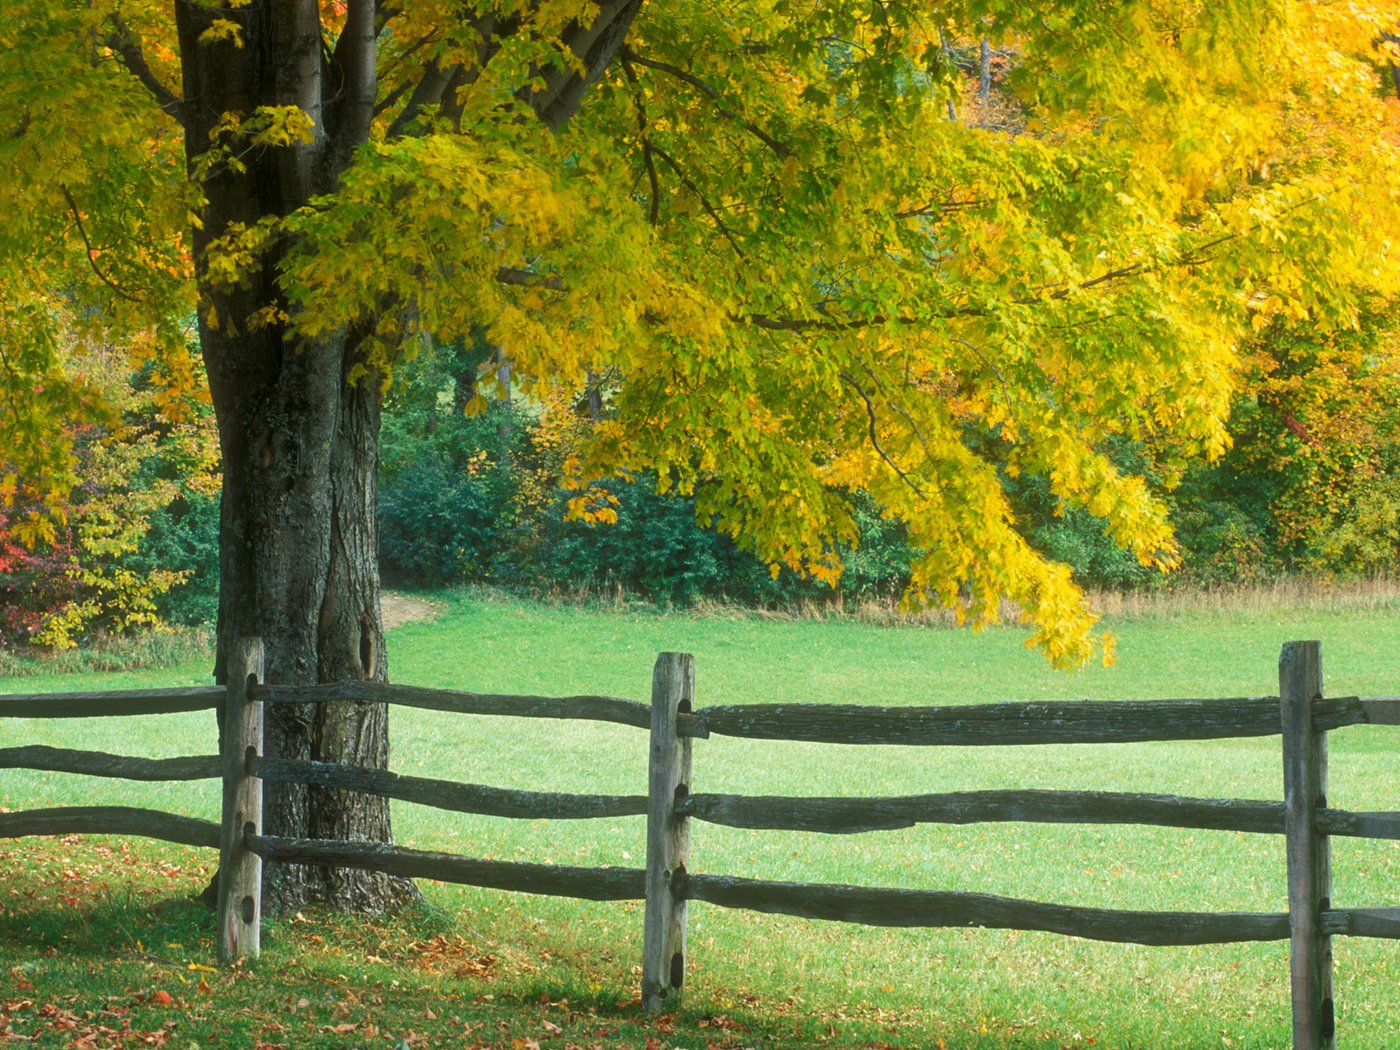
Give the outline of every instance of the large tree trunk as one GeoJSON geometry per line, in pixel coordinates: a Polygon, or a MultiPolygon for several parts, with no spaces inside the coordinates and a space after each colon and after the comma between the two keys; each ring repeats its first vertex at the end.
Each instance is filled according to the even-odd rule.
{"type": "MultiPolygon", "coordinates": [[[[204,276],[204,250],[233,223],[252,225],[265,215],[284,215],[333,186],[350,152],[344,136],[331,134],[321,96],[321,38],[316,3],[297,1],[218,11],[178,4],[184,74],[186,135],[191,163],[210,143],[209,132],[225,113],[252,114],[258,106],[297,105],[311,117],[316,133],[310,144],[251,151],[243,166],[223,164],[203,182],[207,203],[194,237],[201,275],[200,335],[222,450],[221,589],[216,677],[223,681],[230,644],[241,635],[263,638],[268,681],[295,684],[387,677],[380,615],[375,505],[379,404],[378,384],[372,377],[353,384],[347,378],[361,351],[359,334],[349,330],[314,342],[296,338],[280,324],[258,326],[250,320],[267,305],[284,305],[277,287],[277,257],[263,259],[240,288],[213,286],[204,276]],[[214,17],[238,20],[243,37],[238,43],[199,40],[214,17]]],[[[266,747],[269,755],[380,767],[388,765],[388,720],[383,704],[271,706],[266,714],[266,747]]],[[[268,784],[264,800],[266,834],[320,838],[390,840],[388,801],[339,791],[268,784]]],[[[316,900],[355,910],[380,910],[412,897],[412,884],[373,873],[274,864],[265,872],[264,907],[284,912],[316,900]]]]}
{"type": "MultiPolygon", "coordinates": [[[[285,327],[288,306],[278,286],[278,266],[285,244],[257,261],[237,288],[210,280],[207,250],[231,228],[254,228],[263,218],[289,215],[319,194],[332,194],[357,148],[367,141],[376,101],[376,1],[349,0],[334,44],[323,34],[318,0],[279,0],[269,3],[213,7],[191,2],[175,4],[184,97],[170,104],[183,125],[190,172],[200,179],[205,202],[192,234],[200,289],[200,336],[223,453],[224,482],[221,527],[221,592],[216,675],[222,681],[231,644],[242,635],[263,638],[268,680],[289,685],[386,676],[378,592],[375,483],[379,417],[379,384],[372,374],[354,385],[347,379],[363,362],[361,334],[353,329],[307,341],[285,327]],[[236,124],[268,107],[293,107],[310,120],[311,141],[272,146],[239,135],[236,124]],[[199,161],[212,147],[229,151],[209,166],[199,161]]],[[[388,755],[387,715],[382,705],[278,706],[267,712],[265,744],[270,755],[385,767],[388,755]]],[[[570,22],[562,38],[579,63],[544,70],[521,95],[548,127],[563,127],[619,50],[643,0],[601,0],[591,22],[570,22]]],[[[267,834],[388,841],[391,834],[387,801],[344,793],[269,785],[264,797],[267,834]]],[[[376,874],[284,866],[268,868],[262,900],[269,911],[286,911],[313,900],[362,911],[389,907],[413,895],[411,883],[376,874]]],[[[449,88],[470,74],[461,65],[444,77],[434,61],[388,132],[407,133],[425,104],[459,112],[449,88]]]]}
{"type": "MultiPolygon", "coordinates": [[[[205,332],[205,346],[225,465],[221,528],[221,593],[218,676],[223,678],[224,656],[235,637],[255,634],[264,640],[268,681],[303,683],[364,679],[385,680],[387,672],[380,618],[374,506],[378,420],[377,386],[373,383],[346,384],[345,376],[354,355],[350,339],[338,339],[272,353],[255,340],[205,332]],[[250,382],[250,362],[260,356],[269,382],[250,382]]],[[[388,760],[388,718],[383,704],[275,705],[267,710],[266,747],[270,755],[386,768],[388,760]]],[[[264,804],[266,833],[301,837],[390,841],[390,825],[387,801],[353,793],[267,784],[264,804]]],[[[316,899],[354,910],[380,910],[408,899],[406,884],[371,873],[270,865],[262,897],[270,911],[284,911],[316,899]]]]}

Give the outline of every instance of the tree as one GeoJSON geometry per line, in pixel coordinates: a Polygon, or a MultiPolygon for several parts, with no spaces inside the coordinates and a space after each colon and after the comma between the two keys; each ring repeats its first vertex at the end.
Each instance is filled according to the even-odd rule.
{"type": "Polygon", "coordinates": [[[77,340],[71,332],[58,331],[59,376],[77,376],[98,398],[83,397],[85,412],[46,419],[48,425],[62,425],[63,440],[50,442],[45,451],[73,475],[60,519],[36,502],[33,485],[10,495],[0,518],[0,646],[66,649],[96,635],[118,635],[136,628],[158,627],[169,593],[191,576],[191,570],[141,557],[141,548],[159,539],[159,528],[151,528],[187,496],[217,491],[212,416],[196,395],[172,399],[169,389],[151,390],[142,374],[131,374],[122,348],[77,340]]]}
{"type": "MultiPolygon", "coordinates": [[[[17,404],[14,395],[45,375],[45,395],[76,397],[44,348],[56,298],[159,364],[174,387],[190,378],[177,328],[194,312],[224,459],[219,660],[239,634],[265,638],[269,678],[286,683],[386,676],[375,561],[374,472],[381,392],[396,359],[422,333],[450,342],[485,328],[527,396],[610,376],[613,407],[569,469],[585,515],[597,481],[644,469],[696,499],[700,516],[780,567],[832,579],[836,543],[853,538],[853,493],[867,491],[918,548],[908,602],[943,601],[983,624],[1013,601],[1052,660],[1074,664],[1095,651],[1092,620],[1065,569],[1038,556],[1018,533],[997,472],[1045,475],[1064,506],[1085,508],[1144,563],[1166,569],[1176,557],[1161,501],[1101,451],[1116,434],[1170,433],[1177,455],[1222,449],[1236,335],[1255,317],[1290,311],[1324,325],[1350,325],[1364,295],[1395,291],[1396,264],[1377,238],[1395,226],[1394,154],[1375,80],[1382,13],[1267,0],[1232,3],[891,4],[882,0],[751,0],[717,9],[688,0],[515,0],[403,3],[362,0],[179,0],[171,12],[148,0],[18,1],[0,13],[0,107],[7,168],[3,330],[10,426],[41,435],[53,410],[17,404]],[[1023,134],[952,121],[962,79],[950,43],[986,37],[1020,56],[1007,82],[1021,102],[1023,134]]],[[[268,745],[282,755],[381,764],[388,750],[384,711],[277,707],[268,745]]],[[[268,793],[270,833],[386,838],[388,810],[347,796],[279,788],[268,793]]],[[[264,899],[284,908],[315,897],[370,908],[391,902],[402,888],[373,876],[279,868],[264,899]]],[[[61,493],[65,464],[34,440],[6,445],[11,487],[61,493]]]]}
{"type": "Polygon", "coordinates": [[[1277,320],[1247,344],[1245,381],[1237,396],[1231,423],[1235,444],[1217,464],[1194,466],[1173,499],[1183,544],[1200,557],[1199,574],[1241,575],[1300,570],[1315,576],[1343,578],[1388,573],[1400,558],[1400,350],[1392,317],[1366,317],[1361,330],[1321,334],[1300,323],[1277,320]]]}

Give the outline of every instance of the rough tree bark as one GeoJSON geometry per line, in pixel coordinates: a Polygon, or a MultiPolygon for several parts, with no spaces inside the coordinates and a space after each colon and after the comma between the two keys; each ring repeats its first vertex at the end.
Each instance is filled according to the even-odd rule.
{"type": "MultiPolygon", "coordinates": [[[[345,25],[330,46],[316,0],[280,0],[276,3],[218,7],[185,2],[175,4],[184,98],[162,100],[162,106],[181,123],[192,172],[227,114],[252,115],[261,107],[298,107],[311,121],[311,142],[240,150],[238,164],[218,163],[203,174],[204,207],[192,235],[201,295],[200,336],[223,457],[217,680],[223,681],[229,647],[242,635],[264,639],[267,682],[289,684],[387,678],[377,569],[376,484],[380,404],[377,381],[348,381],[362,355],[360,333],[351,328],[314,341],[299,339],[280,320],[255,325],[251,319],[269,306],[286,307],[278,282],[279,251],[272,250],[236,289],[210,282],[204,253],[233,223],[252,227],[263,217],[289,214],[319,194],[332,193],[359,146],[367,141],[376,105],[376,38],[394,13],[370,0],[349,0],[345,25]],[[236,24],[236,41],[215,22],[236,24]]],[[[265,744],[268,755],[385,768],[388,758],[388,717],[384,705],[278,705],[268,711],[265,744]]],[[[568,121],[620,48],[642,0],[604,0],[590,24],[574,23],[562,37],[581,64],[545,73],[522,95],[545,125],[556,129],[568,121]]],[[[266,835],[391,841],[388,801],[345,792],[268,784],[264,802],[266,835]]],[[[409,881],[355,870],[269,864],[265,874],[264,909],[281,913],[315,901],[348,910],[383,910],[416,895],[409,881]]],[[[389,122],[390,134],[410,133],[413,113],[429,103],[453,108],[453,90],[473,73],[461,67],[446,71],[429,62],[404,108],[389,122]]],[[[488,62],[494,48],[484,39],[479,60],[488,62]]]]}
{"type": "MultiPolygon", "coordinates": [[[[348,29],[330,62],[323,61],[319,10],[313,0],[216,10],[192,4],[176,5],[185,83],[182,116],[190,162],[210,146],[210,131],[226,113],[251,114],[260,106],[298,105],[311,119],[315,132],[310,144],[256,151],[242,158],[245,168],[222,164],[204,181],[206,204],[193,240],[201,276],[201,342],[217,422],[224,468],[220,539],[221,590],[216,678],[223,680],[228,647],[241,635],[264,639],[268,681],[288,684],[387,676],[380,615],[375,512],[379,398],[376,382],[347,383],[361,341],[351,330],[311,343],[295,339],[278,323],[255,326],[248,320],[268,304],[280,304],[276,252],[238,289],[215,288],[204,278],[203,257],[208,244],[235,223],[253,224],[268,214],[285,215],[317,193],[331,192],[356,146],[366,140],[374,97],[372,9],[368,35],[348,29]],[[200,39],[217,17],[239,23],[241,41],[200,39]],[[325,103],[322,80],[331,65],[343,92],[334,106],[325,103]]],[[[300,705],[268,709],[266,746],[270,755],[384,767],[388,758],[388,719],[383,705],[300,705]]],[[[390,840],[388,802],[349,793],[268,784],[265,825],[268,835],[390,840]]],[[[314,900],[365,911],[389,908],[412,897],[412,884],[373,873],[270,864],[263,899],[268,911],[285,911],[314,900]]]]}

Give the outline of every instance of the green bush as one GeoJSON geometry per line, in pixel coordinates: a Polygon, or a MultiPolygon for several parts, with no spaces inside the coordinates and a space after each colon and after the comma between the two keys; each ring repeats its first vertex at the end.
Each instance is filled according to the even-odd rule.
{"type": "Polygon", "coordinates": [[[147,573],[162,569],[184,574],[183,582],[155,598],[158,616],[170,623],[192,627],[217,621],[219,594],[219,497],[188,490],[169,504],[152,512],[147,532],[142,538],[136,552],[126,560],[134,570],[147,573]]]}
{"type": "MultiPolygon", "coordinates": [[[[655,494],[653,480],[647,476],[632,484],[612,485],[609,490],[616,500],[617,522],[592,524],[567,520],[565,494],[559,493],[544,518],[542,532],[531,545],[537,553],[537,582],[547,587],[593,591],[620,589],[661,605],[688,605],[703,597],[715,597],[722,591],[728,553],[720,536],[697,527],[692,500],[655,494]]],[[[519,582],[529,584],[532,573],[523,565],[519,582]]]]}
{"type": "Polygon", "coordinates": [[[437,586],[489,580],[502,548],[508,499],[508,480],[497,466],[475,476],[455,468],[450,462],[426,452],[403,465],[397,473],[381,482],[379,515],[381,575],[387,583],[412,586],[437,586]]]}
{"type": "Polygon", "coordinates": [[[386,584],[427,587],[491,581],[498,573],[498,561],[505,556],[517,481],[512,465],[523,424],[517,411],[499,402],[478,416],[407,414],[387,418],[382,435],[379,492],[380,572],[386,584]]]}
{"type": "Polygon", "coordinates": [[[853,499],[854,518],[860,537],[859,545],[853,549],[840,548],[843,570],[837,589],[844,601],[854,604],[869,602],[890,602],[898,599],[908,586],[914,554],[902,523],[881,516],[874,500],[865,492],[856,492],[853,499]]]}
{"type": "Polygon", "coordinates": [[[838,590],[785,573],[774,579],[765,564],[726,537],[697,525],[693,498],[656,492],[654,476],[606,486],[615,503],[616,522],[592,524],[568,517],[569,493],[561,489],[561,427],[542,428],[517,406],[492,401],[481,415],[464,416],[419,398],[385,419],[379,486],[380,570],[388,585],[434,587],[481,581],[527,592],[625,593],[665,606],[688,606],[705,598],[768,607],[841,598],[856,602],[896,598],[907,583],[910,552],[899,524],[881,518],[869,497],[858,493],[854,510],[864,540],[857,550],[841,552],[847,567],[838,590]]]}
{"type": "Polygon", "coordinates": [[[1133,554],[1117,546],[1105,532],[1103,522],[1084,511],[1072,507],[1063,516],[1035,529],[1031,537],[1032,545],[1051,558],[1069,565],[1076,581],[1083,586],[1104,590],[1129,590],[1146,585],[1153,577],[1153,572],[1141,564],[1133,554]]]}
{"type": "Polygon", "coordinates": [[[1334,522],[1322,521],[1310,534],[1308,547],[1312,570],[1346,577],[1356,577],[1394,572],[1400,564],[1400,477],[1387,476],[1357,492],[1334,522]]]}
{"type": "MultiPolygon", "coordinates": [[[[1013,508],[1023,534],[1032,547],[1049,558],[1069,566],[1077,583],[1084,587],[1107,590],[1129,590],[1151,584],[1156,574],[1142,565],[1133,554],[1118,547],[1106,533],[1104,523],[1083,509],[1061,505],[1046,477],[1023,475],[1004,479],[1013,508]]],[[[1149,472],[1139,448],[1126,443],[1121,443],[1110,450],[1111,457],[1121,469],[1138,473],[1149,472]]]]}

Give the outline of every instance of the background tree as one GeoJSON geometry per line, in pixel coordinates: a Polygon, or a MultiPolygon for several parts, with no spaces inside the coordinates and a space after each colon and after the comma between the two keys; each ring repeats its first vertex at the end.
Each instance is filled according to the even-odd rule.
{"type": "Polygon", "coordinates": [[[1183,543],[1196,554],[1194,575],[1205,581],[1247,579],[1292,573],[1338,578],[1385,574],[1400,562],[1400,348],[1391,324],[1385,317],[1367,317],[1360,330],[1321,334],[1297,322],[1277,321],[1248,342],[1241,388],[1232,415],[1233,448],[1217,463],[1192,466],[1174,497],[1183,543]]]}
{"type": "MultiPolygon", "coordinates": [[[[568,466],[580,516],[595,512],[588,483],[625,471],[653,471],[660,487],[694,495],[699,516],[779,568],[834,578],[837,543],[854,538],[853,494],[862,490],[903,526],[916,553],[907,601],[949,603],[980,624],[1014,601],[1051,660],[1071,664],[1093,653],[1092,619],[1065,569],[1038,554],[1019,533],[997,472],[1045,477],[1058,504],[1087,511],[1144,564],[1166,569],[1177,559],[1162,503],[1104,452],[1116,436],[1171,435],[1172,455],[1222,451],[1238,333],[1279,313],[1347,327],[1365,295],[1394,292],[1397,266],[1376,238],[1395,225],[1394,154],[1375,82],[1380,11],[1260,0],[1235,3],[888,4],[879,0],[754,0],[717,10],[690,0],[503,0],[475,3],[282,2],[97,0],[82,6],[22,0],[0,13],[0,109],[8,118],[4,292],[6,425],[37,435],[50,415],[18,402],[35,378],[52,373],[46,306],[59,288],[178,385],[192,381],[177,323],[195,310],[223,460],[219,657],[239,634],[266,639],[269,677],[283,683],[385,676],[375,556],[375,464],[382,385],[396,357],[423,332],[450,343],[485,330],[510,363],[514,387],[542,400],[593,375],[618,377],[612,408],[568,466]],[[987,37],[1021,56],[1007,83],[1023,102],[1024,134],[971,126],[957,118],[957,69],[944,42],[987,37]]],[[[269,748],[282,755],[381,765],[388,751],[384,711],[279,707],[270,715],[269,748]]],[[[338,793],[269,790],[269,832],[317,837],[387,837],[387,807],[338,793]]],[[[313,897],[373,908],[400,898],[404,887],[369,875],[284,868],[271,871],[265,901],[286,908],[313,897]]],[[[33,437],[6,446],[14,475],[46,500],[62,490],[64,462],[33,437]]]]}

